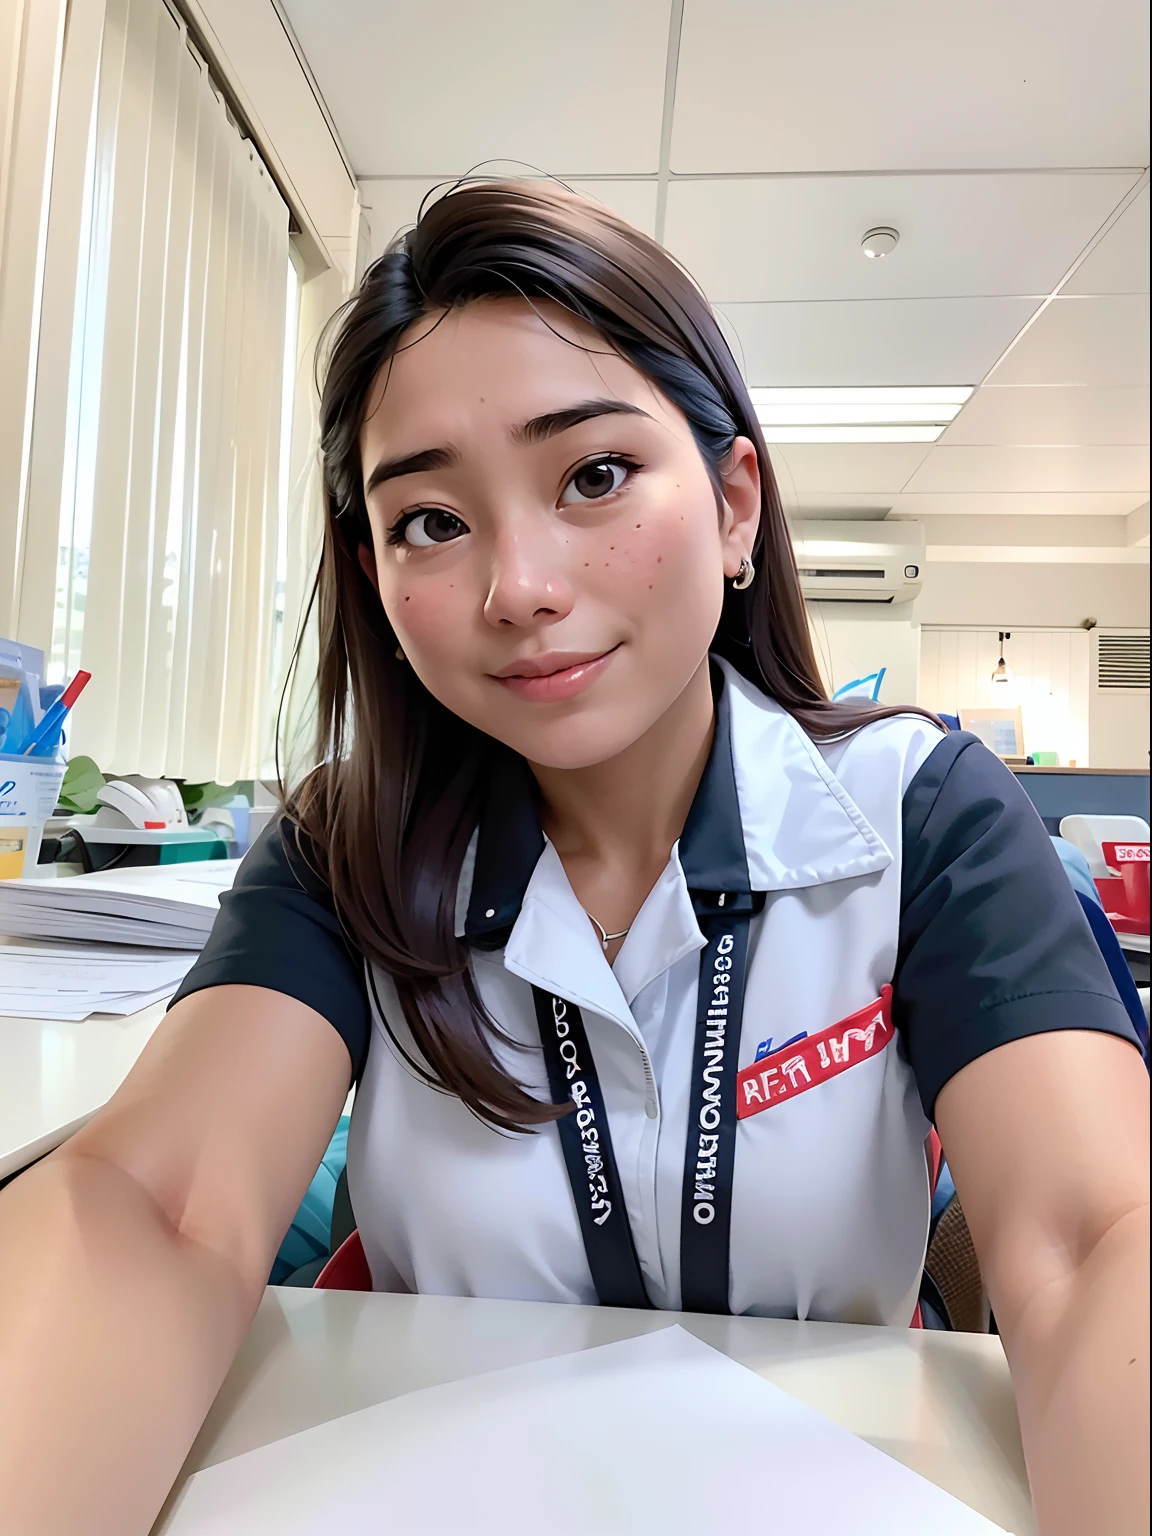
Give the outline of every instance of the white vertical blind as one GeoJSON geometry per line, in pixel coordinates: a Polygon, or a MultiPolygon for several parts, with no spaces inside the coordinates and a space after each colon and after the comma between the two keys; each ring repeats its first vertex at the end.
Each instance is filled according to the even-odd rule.
{"type": "Polygon", "coordinates": [[[49,207],[50,170],[55,140],[67,0],[4,0],[0,5],[0,361],[0,635],[16,631],[28,532],[28,491],[35,373],[49,207]]]}
{"type": "Polygon", "coordinates": [[[1000,656],[999,630],[947,628],[924,625],[921,630],[920,703],[933,710],[956,714],[961,708],[1021,706],[1026,751],[1056,751],[1064,764],[1074,761],[1081,767],[1089,763],[1089,638],[1082,629],[1011,629],[1011,639],[1005,642],[1004,655],[1013,675],[1009,684],[993,684],[990,678],[1000,656]]]}
{"type": "Polygon", "coordinates": [[[72,0],[63,63],[69,131],[61,136],[55,164],[45,280],[45,341],[37,385],[32,464],[38,549],[29,548],[20,618],[24,636],[47,629],[57,678],[82,666],[94,676],[76,711],[70,749],[92,755],[104,770],[227,782],[259,773],[265,760],[274,693],[278,536],[283,517],[280,477],[290,265],[287,209],[253,147],[241,136],[179,22],[161,0],[72,0]]]}

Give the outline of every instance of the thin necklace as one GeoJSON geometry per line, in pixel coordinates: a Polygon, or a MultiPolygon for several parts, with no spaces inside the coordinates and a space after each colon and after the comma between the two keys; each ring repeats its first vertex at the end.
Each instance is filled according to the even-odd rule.
{"type": "Polygon", "coordinates": [[[620,932],[611,934],[607,933],[603,926],[591,913],[584,909],[587,915],[599,934],[602,948],[606,953],[609,943],[616,940],[625,938],[630,930],[630,925],[620,932]]]}

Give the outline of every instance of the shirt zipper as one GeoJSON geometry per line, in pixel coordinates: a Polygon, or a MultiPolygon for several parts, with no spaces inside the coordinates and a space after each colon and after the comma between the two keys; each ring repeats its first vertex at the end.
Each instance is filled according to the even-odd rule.
{"type": "Polygon", "coordinates": [[[645,1112],[648,1119],[656,1119],[658,1114],[658,1102],[654,1075],[647,1052],[643,1045],[639,1045],[645,1080],[645,1112]]]}

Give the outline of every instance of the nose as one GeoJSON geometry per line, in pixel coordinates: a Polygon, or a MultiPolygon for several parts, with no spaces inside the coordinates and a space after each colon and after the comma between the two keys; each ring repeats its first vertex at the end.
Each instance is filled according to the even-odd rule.
{"type": "Polygon", "coordinates": [[[496,540],[493,547],[488,591],[483,609],[485,620],[495,628],[526,627],[557,622],[571,613],[574,593],[563,568],[563,555],[550,531],[533,529],[520,522],[517,527],[505,530],[496,540]]]}

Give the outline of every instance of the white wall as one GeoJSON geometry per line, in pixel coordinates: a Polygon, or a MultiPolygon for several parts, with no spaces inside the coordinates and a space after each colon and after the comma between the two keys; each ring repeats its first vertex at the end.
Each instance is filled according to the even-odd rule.
{"type": "Polygon", "coordinates": [[[881,703],[916,703],[918,695],[920,632],[914,614],[915,604],[871,607],[857,604],[811,603],[809,609],[814,644],[829,691],[884,668],[888,669],[882,684],[881,703]]]}
{"type": "Polygon", "coordinates": [[[1075,627],[1091,616],[1103,627],[1147,627],[1149,620],[1149,572],[1148,565],[1064,563],[935,562],[928,556],[921,595],[914,606],[920,623],[1003,628],[1020,627],[1075,627]]]}
{"type": "Polygon", "coordinates": [[[1011,629],[1003,651],[1012,674],[1008,684],[992,684],[991,677],[1000,655],[998,630],[924,626],[921,631],[921,676],[919,702],[936,711],[954,714],[967,707],[1021,708],[1025,751],[1056,751],[1062,764],[1085,766],[1090,764],[1089,635],[1080,628],[1011,629]]]}
{"type": "MultiPolygon", "coordinates": [[[[1079,630],[1083,619],[1094,617],[1102,628],[1147,628],[1149,620],[1148,569],[1146,565],[945,561],[928,562],[921,596],[914,604],[872,609],[861,605],[811,604],[809,608],[814,643],[829,690],[887,666],[881,697],[884,703],[920,702],[931,708],[956,706],[925,694],[921,684],[922,625],[934,628],[1000,630],[1079,630]]],[[[1147,768],[1149,763],[1149,693],[1102,691],[1090,686],[1085,707],[1078,686],[1075,717],[1058,742],[1033,742],[1095,767],[1147,768]]],[[[1089,675],[1095,676],[1094,635],[1089,675]]],[[[1081,646],[1073,635],[1068,643],[1081,646]]]]}
{"type": "MultiPolygon", "coordinates": [[[[922,592],[915,606],[917,619],[924,625],[967,626],[1007,629],[1079,627],[1085,619],[1093,618],[1101,628],[1147,628],[1149,623],[1149,573],[1147,565],[1090,563],[936,562],[928,559],[922,592]]],[[[1096,768],[1149,768],[1149,692],[1103,692],[1090,685],[1088,704],[1088,762],[1096,768]]],[[[1093,643],[1090,676],[1095,676],[1095,652],[1093,643]]]]}

